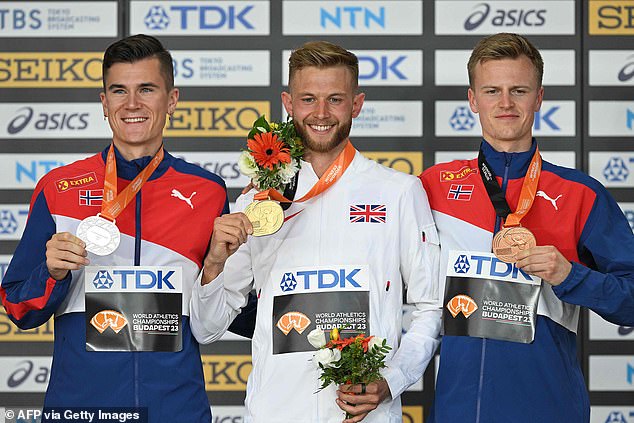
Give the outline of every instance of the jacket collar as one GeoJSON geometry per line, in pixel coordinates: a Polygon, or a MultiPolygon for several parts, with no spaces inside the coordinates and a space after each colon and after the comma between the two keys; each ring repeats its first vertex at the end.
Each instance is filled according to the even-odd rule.
{"type": "Polygon", "coordinates": [[[523,178],[527,171],[532,158],[537,146],[535,138],[533,137],[531,147],[528,151],[509,153],[496,151],[487,141],[483,139],[480,148],[483,152],[487,162],[489,164],[496,176],[504,177],[506,168],[508,166],[507,179],[514,179],[523,178]]]}
{"type": "MultiPolygon", "coordinates": [[[[152,158],[152,156],[146,156],[128,161],[120,153],[116,146],[114,148],[117,167],[117,177],[127,180],[132,180],[148,165],[152,158]]],[[[150,177],[149,180],[157,179],[165,173],[171,165],[174,158],[165,150],[163,159],[157,168],[150,177]]],[[[102,151],[101,156],[103,161],[105,164],[110,145],[109,145],[102,151]]]]}

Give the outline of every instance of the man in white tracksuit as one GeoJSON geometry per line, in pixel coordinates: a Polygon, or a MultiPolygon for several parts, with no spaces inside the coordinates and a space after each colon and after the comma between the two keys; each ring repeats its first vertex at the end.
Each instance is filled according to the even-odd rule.
{"type": "MultiPolygon", "coordinates": [[[[253,368],[247,384],[246,422],[267,423],[291,422],[295,423],[342,422],[347,411],[351,416],[346,423],[361,421],[383,423],[403,421],[399,394],[421,377],[439,342],[440,316],[438,284],[439,254],[438,238],[426,196],[419,179],[382,166],[364,157],[352,147],[348,139],[352,118],[359,116],[365,95],[357,92],[358,64],[356,56],[338,46],[325,42],[311,42],[294,51],[290,59],[289,93],[282,93],[282,101],[304,143],[305,153],[297,181],[296,198],[302,197],[313,188],[330,183],[324,191],[300,203],[294,203],[286,210],[283,227],[273,235],[252,238],[253,226],[242,212],[217,217],[201,281],[193,291],[191,305],[191,330],[200,343],[218,340],[246,302],[249,291],[255,289],[259,298],[253,345],[253,368]],[[331,386],[319,392],[321,371],[310,362],[315,351],[305,337],[316,326],[328,331],[342,323],[357,331],[385,338],[392,348],[380,380],[366,385],[331,386]],[[411,327],[401,340],[403,292],[415,307],[411,327]]],[[[236,208],[243,211],[253,200],[254,190],[238,199],[236,208]]]]}

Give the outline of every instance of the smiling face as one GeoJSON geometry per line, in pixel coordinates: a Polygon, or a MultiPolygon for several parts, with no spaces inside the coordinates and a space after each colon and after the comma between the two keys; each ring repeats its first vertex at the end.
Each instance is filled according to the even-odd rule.
{"type": "Polygon", "coordinates": [[[344,66],[337,66],[320,68],[311,66],[297,70],[290,82],[289,92],[282,93],[282,101],[287,112],[292,116],[299,135],[302,139],[307,150],[316,153],[328,153],[340,150],[345,146],[343,142],[348,138],[352,123],[352,119],[358,117],[363,104],[364,94],[355,94],[355,86],[351,72],[344,66]]]}
{"type": "Polygon", "coordinates": [[[534,113],[540,110],[543,97],[543,88],[538,82],[536,70],[532,63],[527,57],[522,55],[516,59],[510,59],[488,60],[477,64],[474,69],[472,85],[468,91],[468,96],[471,110],[479,115],[483,138],[487,141],[498,151],[515,152],[526,151],[530,150],[532,139],[532,128],[534,120],[534,113]]]}
{"type": "Polygon", "coordinates": [[[169,90],[160,70],[159,60],[155,58],[149,58],[130,63],[115,63],[108,69],[105,80],[105,91],[100,94],[105,117],[107,115],[113,134],[113,142],[127,160],[155,154],[162,144],[162,134],[167,115],[174,112],[178,99],[178,89],[174,88],[169,90]]]}

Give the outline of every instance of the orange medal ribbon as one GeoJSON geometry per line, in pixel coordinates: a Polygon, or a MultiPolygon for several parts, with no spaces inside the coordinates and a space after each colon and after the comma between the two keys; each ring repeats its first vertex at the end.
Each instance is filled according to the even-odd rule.
{"type": "Polygon", "coordinates": [[[164,156],[164,149],[162,145],[158,151],[147,166],[138,174],[122,192],[117,195],[117,174],[115,154],[113,145],[111,145],[107,155],[105,172],[104,191],[100,216],[105,218],[111,221],[115,221],[118,216],[136,195],[151,175],[158,167],[164,156]]]}
{"type": "Polygon", "coordinates": [[[349,139],[344,149],[326,171],[319,180],[304,196],[297,200],[292,201],[286,198],[275,189],[269,189],[259,192],[254,196],[254,200],[263,200],[272,199],[282,203],[304,202],[322,193],[336,183],[340,179],[351,163],[356,152],[349,139]]]}
{"type": "Polygon", "coordinates": [[[539,178],[541,173],[542,161],[538,147],[536,149],[524,179],[517,208],[515,212],[507,216],[505,222],[504,227],[509,227],[520,226],[520,221],[529,211],[535,199],[539,178]]]}

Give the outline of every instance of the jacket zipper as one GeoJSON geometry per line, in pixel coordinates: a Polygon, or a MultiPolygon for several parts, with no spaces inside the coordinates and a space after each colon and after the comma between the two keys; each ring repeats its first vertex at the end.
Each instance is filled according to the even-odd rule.
{"type": "MultiPolygon", "coordinates": [[[[481,347],[481,358],[479,378],[478,391],[476,407],[476,423],[480,423],[482,391],[484,380],[484,370],[486,351],[487,339],[483,337],[481,347]]],[[[501,190],[506,193],[508,181],[508,176],[511,164],[512,156],[504,152],[505,164],[504,173],[501,190]]],[[[494,234],[498,232],[501,229],[502,219],[497,215],[494,230],[494,234]]]]}

